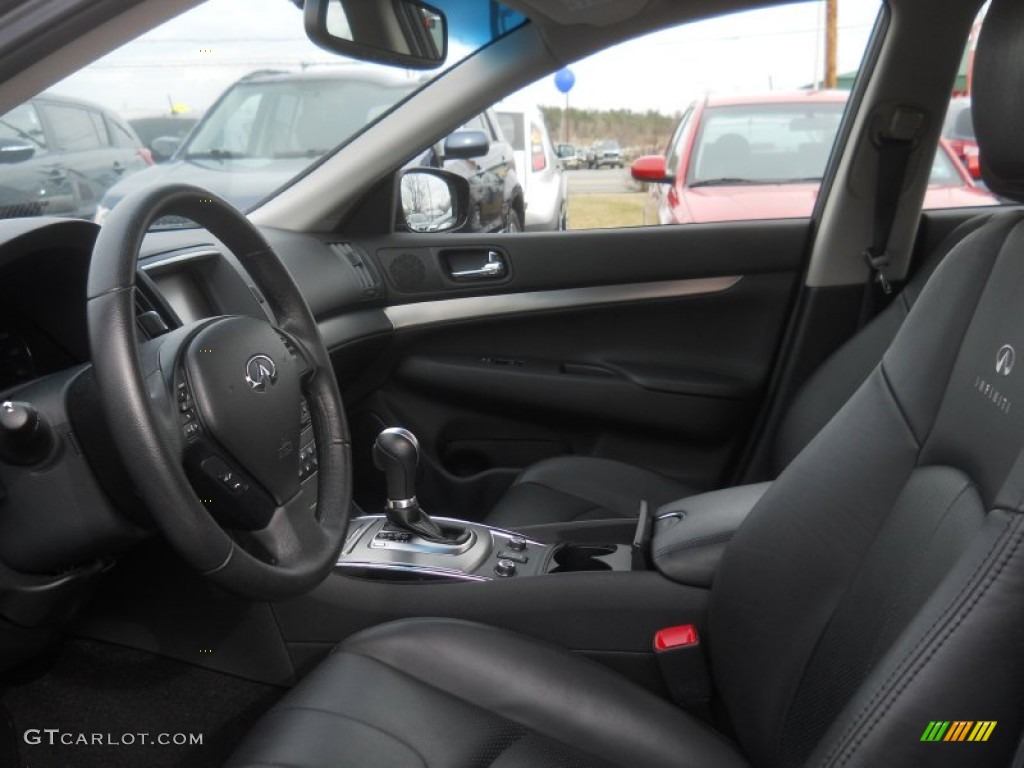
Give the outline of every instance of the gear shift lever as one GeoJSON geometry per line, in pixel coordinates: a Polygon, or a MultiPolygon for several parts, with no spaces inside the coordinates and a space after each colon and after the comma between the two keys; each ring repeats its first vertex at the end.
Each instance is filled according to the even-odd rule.
{"type": "Polygon", "coordinates": [[[449,540],[437,524],[421,508],[414,493],[419,454],[418,442],[414,434],[405,429],[396,427],[383,430],[376,439],[373,450],[374,465],[385,473],[387,492],[385,511],[388,520],[400,529],[410,531],[429,541],[444,542],[449,540]]]}

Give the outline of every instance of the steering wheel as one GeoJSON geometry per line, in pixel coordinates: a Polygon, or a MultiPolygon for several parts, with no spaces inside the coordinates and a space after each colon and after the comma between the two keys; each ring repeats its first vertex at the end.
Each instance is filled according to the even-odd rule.
{"type": "Polygon", "coordinates": [[[255,599],[279,599],[309,591],[329,575],[344,541],[351,499],[351,462],[349,432],[330,359],[310,310],[290,274],[256,228],[228,203],[204,190],[185,184],[136,191],[125,197],[106,218],[94,246],[88,279],[87,318],[94,374],[106,420],[125,467],[160,531],[194,569],[227,589],[255,599]],[[200,320],[139,344],[136,328],[136,270],[141,244],[152,222],[165,215],[185,217],[204,227],[233,253],[266,298],[277,324],[245,316],[223,316],[200,320]]]}

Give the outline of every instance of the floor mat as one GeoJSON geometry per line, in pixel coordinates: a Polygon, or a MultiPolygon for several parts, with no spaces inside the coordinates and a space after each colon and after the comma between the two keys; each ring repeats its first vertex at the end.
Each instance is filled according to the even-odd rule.
{"type": "Polygon", "coordinates": [[[8,713],[11,723],[0,737],[0,765],[27,768],[124,768],[168,766],[203,768],[222,765],[256,720],[283,694],[284,689],[240,679],[134,649],[88,640],[74,640],[67,643],[52,667],[41,677],[26,684],[9,686],[0,693],[0,718],[8,713]],[[16,750],[18,762],[7,762],[16,750]]]}

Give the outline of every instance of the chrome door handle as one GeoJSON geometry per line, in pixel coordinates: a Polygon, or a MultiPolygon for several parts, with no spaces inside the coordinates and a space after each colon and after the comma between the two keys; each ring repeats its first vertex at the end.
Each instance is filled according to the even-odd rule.
{"type": "Polygon", "coordinates": [[[487,252],[487,260],[481,267],[470,269],[454,271],[450,275],[455,278],[468,278],[472,279],[491,278],[496,278],[504,276],[506,271],[506,265],[504,260],[500,254],[494,251],[487,252]]]}

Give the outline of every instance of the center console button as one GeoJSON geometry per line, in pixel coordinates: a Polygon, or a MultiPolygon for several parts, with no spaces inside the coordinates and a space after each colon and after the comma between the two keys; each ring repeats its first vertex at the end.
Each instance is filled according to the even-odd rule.
{"type": "Polygon", "coordinates": [[[517,571],[515,563],[507,559],[499,559],[494,569],[495,573],[500,577],[510,577],[515,576],[517,571]]]}
{"type": "Polygon", "coordinates": [[[509,560],[523,565],[529,561],[529,557],[525,554],[503,550],[498,555],[499,559],[509,560]]]}
{"type": "Polygon", "coordinates": [[[520,536],[515,536],[510,539],[506,545],[508,549],[516,552],[520,552],[526,549],[527,542],[525,538],[520,536]]]}

